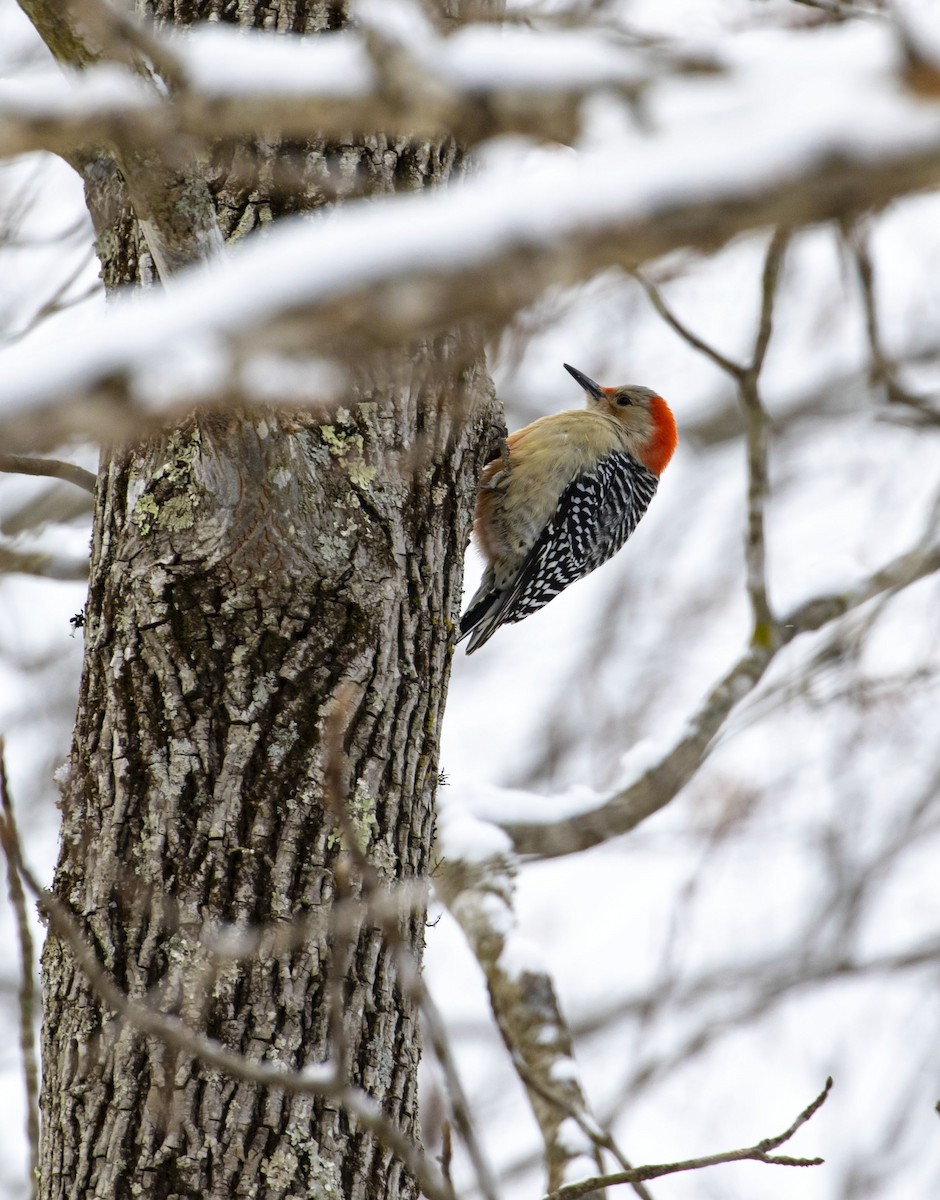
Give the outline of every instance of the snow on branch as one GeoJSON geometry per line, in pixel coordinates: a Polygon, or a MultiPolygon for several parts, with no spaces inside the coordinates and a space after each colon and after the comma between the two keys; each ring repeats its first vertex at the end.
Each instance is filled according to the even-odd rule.
{"type": "Polygon", "coordinates": [[[64,153],[77,146],[103,141],[121,146],[147,143],[169,149],[183,137],[203,140],[271,134],[292,138],[364,136],[379,130],[391,135],[425,138],[453,135],[466,146],[500,133],[522,133],[558,139],[578,134],[580,99],[603,89],[634,100],[653,81],[667,74],[719,70],[719,59],[711,52],[689,47],[634,47],[600,30],[541,31],[481,24],[463,26],[446,38],[439,36],[409,4],[403,30],[387,19],[396,8],[385,0],[384,6],[358,5],[362,28],[304,38],[207,24],[160,38],[164,58],[172,62],[173,91],[156,95],[131,65],[122,70],[110,62],[69,79],[46,72],[0,88],[0,156],[41,149],[64,153]]]}
{"type": "Polygon", "coordinates": [[[543,1139],[550,1189],[559,1187],[575,1165],[585,1162],[601,1169],[600,1148],[607,1145],[605,1137],[590,1114],[574,1057],[572,1039],[557,999],[554,984],[537,949],[522,937],[514,910],[515,862],[507,837],[494,826],[474,819],[458,799],[443,791],[438,795],[439,821],[436,848],[443,858],[435,873],[435,891],[460,926],[486,977],[494,1018],[527,1093],[543,1139]]]}
{"type": "Polygon", "coordinates": [[[899,195],[940,183],[940,105],[903,88],[890,29],[855,25],[803,35],[779,33],[741,38],[737,59],[728,73],[662,83],[646,101],[649,128],[627,129],[595,150],[556,153],[533,170],[495,165],[462,183],[440,191],[348,204],[321,217],[291,219],[235,248],[226,260],[185,272],[174,281],[172,294],[151,294],[72,336],[58,334],[54,347],[32,338],[0,355],[5,396],[0,432],[7,450],[38,449],[37,436],[121,436],[138,432],[141,417],[201,399],[252,400],[251,365],[259,351],[324,353],[349,364],[470,317],[494,330],[549,286],[576,282],[614,264],[630,269],[680,247],[712,249],[745,230],[771,225],[793,227],[877,208],[899,195]],[[199,387],[187,376],[158,403],[145,385],[156,369],[183,362],[196,362],[199,387]]]}
{"type": "MultiPolygon", "coordinates": [[[[160,275],[165,279],[177,269],[212,258],[222,250],[222,237],[206,181],[192,165],[192,155],[181,162],[154,152],[137,138],[125,138],[117,149],[123,188],[132,202],[160,275]]],[[[86,71],[105,71],[113,96],[115,75],[137,80],[141,93],[156,97],[165,95],[175,82],[172,62],[160,42],[147,29],[103,0],[33,0],[23,8],[58,64],[82,77],[86,71]]],[[[83,177],[90,194],[101,171],[100,139],[66,141],[56,148],[83,177]]],[[[37,82],[41,93],[51,86],[54,95],[57,90],[48,78],[37,82]]],[[[2,144],[4,121],[0,115],[0,140],[2,144]]],[[[126,126],[130,117],[125,109],[123,119],[126,126]]]]}

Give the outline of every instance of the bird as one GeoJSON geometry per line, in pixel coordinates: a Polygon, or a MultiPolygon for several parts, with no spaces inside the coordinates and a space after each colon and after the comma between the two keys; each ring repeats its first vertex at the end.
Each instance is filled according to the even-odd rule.
{"type": "Polygon", "coordinates": [[[475,513],[473,537],[487,564],[479,586],[460,621],[458,643],[469,637],[468,655],[483,646],[502,625],[516,623],[541,608],[571,584],[594,570],[620,551],[648,507],[678,443],[676,420],[666,401],[650,388],[633,384],[605,388],[567,362],[564,367],[584,390],[588,408],[544,416],[509,435],[482,472],[475,513]]]}

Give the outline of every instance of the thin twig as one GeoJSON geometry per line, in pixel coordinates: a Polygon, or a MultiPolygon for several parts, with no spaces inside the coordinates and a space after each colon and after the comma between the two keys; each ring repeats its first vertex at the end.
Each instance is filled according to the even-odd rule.
{"type": "Polygon", "coordinates": [[[778,632],[768,597],[766,570],[766,545],[764,519],[768,488],[768,420],[759,392],[759,379],[771,337],[774,305],[783,258],[790,232],[779,228],[774,233],[767,248],[762,275],[760,315],[750,365],[738,378],[740,403],[746,417],[748,478],[747,499],[747,527],[745,549],[748,594],[751,605],[753,626],[752,637],[759,645],[777,641],[778,632]]]}
{"type": "Polygon", "coordinates": [[[442,1145],[441,1154],[439,1160],[444,1177],[448,1184],[452,1187],[451,1165],[452,1163],[452,1144],[451,1129],[449,1121],[445,1118],[442,1123],[442,1145]]]}
{"type": "MultiPolygon", "coordinates": [[[[459,924],[487,980],[493,1016],[527,1094],[542,1137],[550,1188],[560,1186],[570,1163],[584,1152],[559,1134],[569,1112],[579,1125],[591,1119],[586,1098],[576,1073],[571,1070],[574,1046],[558,1002],[554,982],[547,970],[530,962],[522,971],[514,968],[505,952],[518,932],[518,920],[513,908],[515,857],[495,849],[485,861],[465,862],[461,857],[461,844],[449,845],[446,821],[438,836],[438,848],[444,859],[435,875],[435,890],[459,924]],[[558,1103],[558,1093],[566,1094],[567,1103],[558,1103]]],[[[595,1148],[598,1171],[603,1169],[603,1158],[595,1148]]]]}
{"type": "Polygon", "coordinates": [[[912,392],[899,383],[897,376],[896,365],[884,350],[875,291],[875,272],[866,231],[860,220],[844,220],[840,226],[842,235],[851,255],[859,282],[870,356],[869,378],[872,385],[882,387],[889,404],[903,405],[915,410],[918,414],[936,422],[938,414],[925,397],[912,392]]]}
{"type": "Polygon", "coordinates": [[[750,1147],[667,1164],[655,1164],[584,1180],[564,1186],[548,1194],[544,1200],[576,1200],[602,1188],[652,1179],[671,1174],[739,1161],[756,1161],[774,1165],[803,1167],[820,1165],[825,1161],[820,1158],[799,1158],[773,1155],[769,1153],[790,1139],[802,1125],[806,1123],[824,1103],[832,1086],[831,1076],[820,1093],[782,1134],[762,1140],[750,1147]]]}
{"type": "Polygon", "coordinates": [[[779,638],[774,645],[753,644],[714,687],[688,722],[683,736],[652,768],[590,811],[549,823],[513,821],[497,822],[509,835],[519,854],[553,857],[578,852],[627,832],[670,802],[693,776],[708,755],[729,714],[757,687],[778,652],[800,635],[816,631],[886,593],[895,594],[911,584],[940,571],[940,542],[925,547],[922,540],[914,549],[899,555],[850,590],[819,595],[798,605],[778,620],[779,638]]]}
{"type": "Polygon", "coordinates": [[[766,252],[762,276],[760,317],[751,361],[748,371],[757,376],[762,368],[771,336],[774,305],[783,258],[790,238],[790,230],[778,226],[773,233],[766,252]]]}
{"type": "Polygon", "coordinates": [[[636,271],[634,276],[644,289],[656,311],[673,330],[694,349],[701,353],[721,369],[738,380],[746,368],[726,356],[696,334],[678,318],[666,304],[658,287],[640,272],[636,271]]]}
{"type": "Polygon", "coordinates": [[[0,822],[0,842],[6,860],[10,901],[15,914],[21,961],[21,976],[19,992],[19,1031],[26,1100],[26,1121],[30,1167],[30,1196],[35,1200],[39,1194],[39,1071],[34,1022],[37,1009],[33,942],[29,924],[25,896],[20,878],[19,843],[6,772],[4,739],[0,736],[0,804],[2,811],[0,822]]]}
{"type": "MultiPolygon", "coordinates": [[[[555,1089],[550,1088],[530,1070],[517,1051],[513,1056],[513,1065],[520,1077],[526,1084],[541,1095],[543,1099],[559,1108],[578,1125],[581,1130],[590,1140],[598,1151],[606,1150],[614,1157],[625,1171],[631,1171],[635,1169],[618,1145],[609,1130],[603,1130],[591,1116],[571,1103],[555,1089]]],[[[631,1185],[636,1195],[643,1200],[652,1200],[652,1196],[641,1180],[635,1180],[631,1185]]],[[[598,1166],[603,1163],[598,1158],[598,1166]]]]}
{"type": "Polygon", "coordinates": [[[740,404],[746,420],[748,468],[747,515],[745,550],[748,593],[751,605],[753,625],[752,636],[756,644],[769,644],[777,639],[778,631],[768,599],[764,526],[764,513],[768,488],[767,458],[768,450],[767,416],[762,405],[758,384],[772,333],[773,311],[784,253],[790,236],[789,230],[777,228],[771,237],[765,257],[762,275],[760,315],[750,360],[746,365],[734,361],[695,333],[670,310],[656,286],[637,270],[634,274],[659,315],[683,340],[733,378],[737,386],[740,404]]]}
{"type": "Polygon", "coordinates": [[[71,308],[89,298],[101,290],[102,285],[99,279],[85,288],[79,295],[67,298],[68,293],[96,257],[94,247],[89,245],[68,276],[60,282],[53,294],[39,307],[29,320],[14,333],[5,335],[4,343],[8,345],[14,344],[24,338],[51,316],[71,308]]]}
{"type": "Polygon", "coordinates": [[[56,459],[32,457],[27,455],[0,454],[0,472],[49,477],[56,478],[71,483],[89,493],[94,494],[97,477],[91,472],[77,465],[56,459]]]}
{"type": "MultiPolygon", "coordinates": [[[[485,1200],[496,1200],[498,1193],[496,1181],[489,1163],[476,1136],[468,1098],[462,1084],[450,1046],[445,1024],[435,1003],[425,987],[421,1001],[422,1012],[432,1048],[442,1071],[454,1121],[475,1170],[480,1191],[485,1200]]],[[[447,1127],[448,1141],[450,1132],[449,1123],[447,1127]]]]}

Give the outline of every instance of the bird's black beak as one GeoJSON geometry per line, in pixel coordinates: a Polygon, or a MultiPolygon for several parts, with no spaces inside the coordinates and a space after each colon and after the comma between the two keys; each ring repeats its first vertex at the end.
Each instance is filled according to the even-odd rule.
{"type": "Polygon", "coordinates": [[[604,400],[604,392],[600,385],[576,368],[566,363],[565,362],[564,367],[581,386],[586,391],[597,400],[604,400]]]}

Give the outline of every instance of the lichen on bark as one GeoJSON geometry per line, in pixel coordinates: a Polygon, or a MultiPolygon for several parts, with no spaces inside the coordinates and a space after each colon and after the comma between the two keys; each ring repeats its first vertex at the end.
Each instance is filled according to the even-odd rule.
{"type": "MultiPolygon", "coordinates": [[[[352,381],[344,412],[318,414],[261,410],[205,413],[141,444],[112,448],[103,455],[96,502],[82,682],[70,763],[63,780],[63,830],[54,890],[78,918],[100,961],[121,988],[251,1058],[300,1067],[326,1060],[332,1049],[327,999],[336,859],[344,848],[324,800],[324,727],[341,695],[353,697],[344,721],[343,791],[367,856],[390,882],[422,876],[428,869],[439,738],[469,518],[494,399],[473,334],[459,329],[371,363],[352,381]],[[232,927],[269,930],[253,953],[219,962],[208,952],[214,935],[232,927]],[[274,936],[300,918],[310,923],[308,938],[285,949],[274,936]]],[[[42,1198],[227,1197],[342,1196],[351,1200],[414,1196],[415,1186],[394,1156],[333,1103],[237,1081],[113,1019],[62,943],[50,936],[44,954],[42,1198]]],[[[345,966],[344,1025],[350,1075],[404,1131],[416,1137],[419,1040],[414,996],[399,980],[393,955],[376,925],[363,921],[345,966]]],[[[288,147],[304,164],[300,190],[282,191],[281,149],[261,144],[218,148],[207,175],[223,228],[233,237],[287,211],[323,203],[334,147],[288,147]],[[242,168],[249,160],[262,167],[247,188],[242,168]]],[[[120,179],[98,165],[90,190],[108,283],[145,282],[150,270],[120,179]]],[[[413,146],[379,139],[347,150],[379,191],[441,183],[458,159],[454,146],[413,146]]],[[[346,16],[342,3],[240,3],[239,22],[301,32],[333,27],[346,16]]],[[[159,22],[234,17],[229,5],[173,2],[147,8],[159,22]]],[[[401,936],[420,960],[424,914],[410,911],[401,916],[401,936]]]]}

